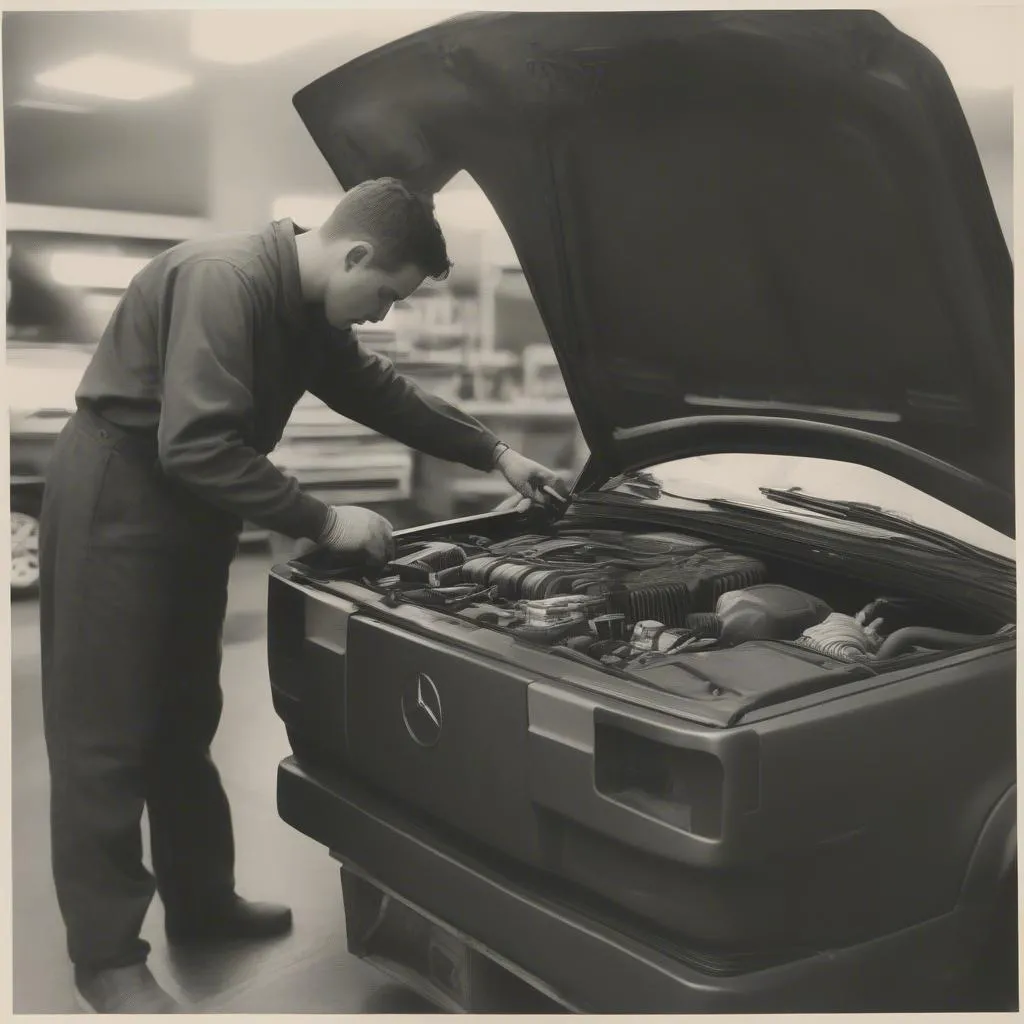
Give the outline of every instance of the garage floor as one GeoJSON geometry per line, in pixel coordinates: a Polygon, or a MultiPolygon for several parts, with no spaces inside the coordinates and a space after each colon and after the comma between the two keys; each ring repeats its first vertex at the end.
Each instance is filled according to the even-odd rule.
{"type": "MultiPolygon", "coordinates": [[[[170,991],[190,1001],[197,1012],[330,1013],[430,1013],[431,1007],[411,991],[346,953],[338,867],[326,851],[279,821],[275,805],[276,763],[289,752],[284,730],[271,705],[265,658],[265,595],[269,556],[258,553],[242,555],[235,566],[225,640],[224,675],[225,709],[214,752],[232,802],[237,842],[239,891],[254,898],[288,902],[296,913],[294,934],[275,943],[184,955],[170,952],[162,936],[160,902],[155,901],[143,933],[153,946],[151,969],[170,991]]],[[[49,870],[48,783],[40,704],[38,613],[36,602],[18,602],[12,612],[12,674],[13,949],[14,1013],[76,1013],[63,931],[49,870]]]]}

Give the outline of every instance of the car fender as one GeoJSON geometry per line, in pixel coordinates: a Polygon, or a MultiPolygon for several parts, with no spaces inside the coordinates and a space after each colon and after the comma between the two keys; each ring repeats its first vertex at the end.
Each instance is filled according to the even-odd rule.
{"type": "Polygon", "coordinates": [[[989,902],[1000,887],[1016,871],[1017,851],[1017,789],[1015,783],[1006,790],[993,807],[980,832],[969,863],[960,895],[960,905],[989,902]]]}

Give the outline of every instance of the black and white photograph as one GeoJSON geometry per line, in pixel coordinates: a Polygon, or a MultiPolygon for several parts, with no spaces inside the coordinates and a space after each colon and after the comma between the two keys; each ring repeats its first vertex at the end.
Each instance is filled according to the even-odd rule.
{"type": "Polygon", "coordinates": [[[839,6],[348,8],[336,0],[319,7],[9,8],[1,13],[10,547],[11,980],[13,1014],[779,1014],[1017,1012],[1019,1007],[1013,206],[1014,90],[1021,24],[1016,4],[839,6]]]}

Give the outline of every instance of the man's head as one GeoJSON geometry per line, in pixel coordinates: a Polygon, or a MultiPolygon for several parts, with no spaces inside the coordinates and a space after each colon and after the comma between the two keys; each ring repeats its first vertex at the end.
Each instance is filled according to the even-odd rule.
{"type": "Polygon", "coordinates": [[[412,193],[396,179],[385,178],[362,183],[347,193],[324,224],[315,232],[300,236],[300,271],[306,296],[323,302],[329,323],[343,329],[355,323],[380,321],[395,303],[414,292],[426,277],[443,280],[451,269],[444,238],[429,200],[412,193]]]}

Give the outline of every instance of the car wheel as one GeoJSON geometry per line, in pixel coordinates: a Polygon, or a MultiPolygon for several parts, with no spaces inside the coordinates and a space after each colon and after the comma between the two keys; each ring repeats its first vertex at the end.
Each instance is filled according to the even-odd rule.
{"type": "Polygon", "coordinates": [[[38,511],[35,502],[20,496],[11,496],[11,544],[10,587],[12,599],[26,599],[37,595],[39,584],[39,545],[40,527],[38,511]]]}

